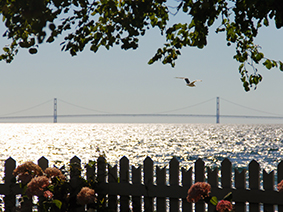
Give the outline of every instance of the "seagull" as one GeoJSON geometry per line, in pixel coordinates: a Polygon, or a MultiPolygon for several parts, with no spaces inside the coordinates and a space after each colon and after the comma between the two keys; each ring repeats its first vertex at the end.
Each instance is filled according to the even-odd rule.
{"type": "Polygon", "coordinates": [[[175,77],[179,79],[184,79],[185,80],[187,84],[186,85],[190,87],[195,87],[195,84],[194,83],[198,81],[202,82],[201,81],[203,80],[195,80],[191,82],[190,82],[188,78],[182,77],[175,77]]]}

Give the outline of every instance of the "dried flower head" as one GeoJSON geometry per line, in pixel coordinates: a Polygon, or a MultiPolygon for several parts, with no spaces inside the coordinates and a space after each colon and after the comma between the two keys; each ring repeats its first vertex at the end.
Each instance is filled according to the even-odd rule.
{"type": "Polygon", "coordinates": [[[219,201],[216,207],[216,210],[219,212],[228,212],[233,210],[233,207],[231,202],[226,200],[223,200],[219,201]]]}
{"type": "Polygon", "coordinates": [[[42,196],[44,192],[44,189],[49,186],[50,183],[49,178],[48,178],[45,176],[39,176],[34,178],[27,184],[27,188],[26,193],[28,197],[37,196],[42,196]]]}
{"type": "Polygon", "coordinates": [[[87,187],[83,187],[79,193],[78,192],[77,198],[78,204],[82,205],[94,203],[96,201],[95,190],[91,189],[87,187]]]}
{"type": "Polygon", "coordinates": [[[13,175],[19,178],[17,179],[22,182],[20,183],[26,184],[34,177],[43,175],[43,171],[42,170],[39,166],[34,163],[30,161],[29,161],[20,165],[13,171],[13,175]]]}
{"type": "Polygon", "coordinates": [[[277,188],[279,192],[283,191],[283,181],[282,179],[280,183],[278,183],[277,188]]]}
{"type": "Polygon", "coordinates": [[[46,168],[44,172],[47,176],[49,178],[55,177],[59,177],[61,180],[65,180],[66,178],[58,168],[54,167],[52,168],[46,168]]]}
{"type": "Polygon", "coordinates": [[[209,184],[205,182],[198,182],[193,185],[192,185],[188,191],[187,201],[190,202],[198,202],[201,198],[205,198],[205,197],[209,196],[209,195],[211,188],[210,184],[209,184]]]}

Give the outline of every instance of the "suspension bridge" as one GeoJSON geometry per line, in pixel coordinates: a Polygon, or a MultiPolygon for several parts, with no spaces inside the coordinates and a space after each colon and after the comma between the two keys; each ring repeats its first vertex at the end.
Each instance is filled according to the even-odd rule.
{"type": "Polygon", "coordinates": [[[32,116],[34,115],[22,116],[11,116],[9,115],[29,110],[42,105],[50,101],[48,101],[30,108],[16,112],[0,116],[0,120],[15,119],[17,120],[22,119],[53,119],[53,123],[57,123],[58,118],[68,118],[91,117],[197,117],[214,118],[216,119],[216,123],[220,123],[220,118],[233,118],[256,119],[283,119],[283,115],[279,115],[246,107],[247,106],[240,105],[224,99],[223,100],[247,109],[251,109],[255,111],[269,114],[273,115],[265,116],[241,115],[224,115],[220,114],[220,97],[216,97],[216,114],[187,114],[171,113],[171,112],[183,109],[200,105],[212,100],[212,99],[196,104],[174,110],[157,113],[132,113],[128,114],[122,113],[112,113],[101,111],[91,109],[72,104],[67,102],[63,100],[59,100],[67,104],[85,109],[87,109],[97,112],[92,114],[79,114],[61,115],[57,114],[57,109],[58,105],[57,98],[53,98],[53,114],[49,115],[38,115],[32,116]]]}

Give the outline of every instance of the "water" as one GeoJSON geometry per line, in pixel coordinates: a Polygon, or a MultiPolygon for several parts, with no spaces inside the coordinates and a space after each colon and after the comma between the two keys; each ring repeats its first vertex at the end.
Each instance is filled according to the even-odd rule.
{"type": "Polygon", "coordinates": [[[233,124],[229,125],[225,124],[47,124],[0,124],[0,144],[1,148],[0,157],[2,164],[0,171],[2,174],[4,161],[10,156],[17,161],[17,165],[30,160],[36,162],[42,155],[50,161],[50,165],[55,164],[67,164],[72,157],[76,155],[85,163],[90,160],[94,160],[101,154],[105,154],[107,161],[111,164],[116,164],[123,155],[128,157],[131,165],[138,165],[142,164],[144,159],[148,156],[154,160],[156,165],[163,166],[167,165],[172,156],[176,156],[183,167],[190,168],[198,158],[202,158],[207,166],[213,167],[219,166],[224,158],[229,158],[234,167],[247,167],[248,163],[254,159],[260,163],[261,167],[268,171],[274,170],[283,157],[283,125],[242,125],[233,124]]]}

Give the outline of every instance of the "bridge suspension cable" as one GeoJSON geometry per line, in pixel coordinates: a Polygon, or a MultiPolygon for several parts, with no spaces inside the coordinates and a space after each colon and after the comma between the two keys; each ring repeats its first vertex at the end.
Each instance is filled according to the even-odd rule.
{"type": "Polygon", "coordinates": [[[206,103],[210,101],[215,100],[215,98],[213,98],[208,100],[192,105],[191,105],[184,107],[176,109],[165,111],[159,112],[155,112],[155,114],[168,113],[182,110],[193,107],[206,103]]]}
{"type": "Polygon", "coordinates": [[[247,107],[237,103],[227,100],[223,98],[220,98],[223,100],[230,103],[241,107],[247,109],[263,113],[272,115],[276,115],[283,116],[282,114],[281,114],[272,113],[264,111],[255,109],[253,108],[247,107]]]}
{"type": "Polygon", "coordinates": [[[29,108],[28,108],[18,111],[6,114],[0,115],[2,116],[6,116],[15,114],[27,111],[38,107],[48,103],[51,101],[53,101],[53,99],[49,99],[51,100],[48,100],[44,102],[37,105],[33,106],[29,108]]]}
{"type": "Polygon", "coordinates": [[[111,114],[111,112],[102,111],[88,108],[73,104],[65,101],[61,99],[57,99],[59,98],[56,99],[66,104],[79,108],[87,110],[96,112],[103,113],[111,114]]]}

